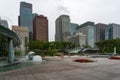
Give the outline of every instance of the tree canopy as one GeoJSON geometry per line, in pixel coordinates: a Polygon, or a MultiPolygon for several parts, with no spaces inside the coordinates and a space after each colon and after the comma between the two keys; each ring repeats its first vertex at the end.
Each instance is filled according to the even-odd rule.
{"type": "Polygon", "coordinates": [[[114,47],[116,47],[117,53],[120,53],[120,38],[115,38],[117,39],[111,39],[103,41],[102,41],[95,43],[98,48],[99,48],[100,52],[105,53],[112,53],[114,51],[114,47]]]}
{"type": "Polygon", "coordinates": [[[31,43],[30,41],[28,45],[30,50],[36,50],[34,49],[44,50],[48,50],[49,48],[52,49],[70,49],[75,47],[75,44],[74,44],[70,42],[51,42],[37,41],[31,41],[31,43]]]}

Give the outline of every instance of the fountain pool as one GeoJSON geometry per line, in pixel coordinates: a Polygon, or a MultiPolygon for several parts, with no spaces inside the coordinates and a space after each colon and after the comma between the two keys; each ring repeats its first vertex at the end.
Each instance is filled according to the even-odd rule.
{"type": "Polygon", "coordinates": [[[15,60],[14,63],[8,63],[8,61],[6,60],[0,61],[0,72],[3,72],[13,70],[19,69],[32,66],[35,65],[42,64],[44,62],[41,57],[42,56],[38,56],[36,54],[33,58],[33,60],[30,60],[25,57],[21,58],[17,58],[16,62],[15,60]]]}

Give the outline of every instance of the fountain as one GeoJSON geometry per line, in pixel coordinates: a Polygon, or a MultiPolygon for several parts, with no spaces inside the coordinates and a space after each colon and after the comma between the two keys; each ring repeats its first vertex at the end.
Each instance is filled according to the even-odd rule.
{"type": "Polygon", "coordinates": [[[25,56],[25,45],[24,47],[25,43],[23,40],[24,39],[20,39],[22,40],[22,44],[20,46],[21,51],[21,55],[22,57],[25,56]]]}
{"type": "Polygon", "coordinates": [[[41,56],[35,54],[35,52],[30,51],[26,57],[22,57],[21,59],[21,57],[17,59],[18,60],[13,63],[7,63],[7,60],[3,61],[0,62],[0,72],[9,71],[9,70],[13,70],[26,67],[34,65],[41,64],[43,61],[41,56]]]}
{"type": "Polygon", "coordinates": [[[118,54],[116,52],[116,47],[114,47],[114,51],[113,55],[114,55],[118,54]]]}
{"type": "Polygon", "coordinates": [[[42,62],[42,57],[38,55],[34,55],[36,56],[33,56],[33,61],[38,61],[42,62]]]}
{"type": "Polygon", "coordinates": [[[30,60],[37,61],[43,62],[42,61],[42,57],[39,55],[35,55],[35,52],[30,51],[27,56],[26,58],[30,60]]]}

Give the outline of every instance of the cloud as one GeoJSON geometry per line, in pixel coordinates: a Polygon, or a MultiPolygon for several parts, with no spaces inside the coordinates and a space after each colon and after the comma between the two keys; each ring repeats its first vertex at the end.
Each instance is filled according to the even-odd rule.
{"type": "Polygon", "coordinates": [[[65,13],[70,14],[70,10],[66,7],[62,5],[58,5],[57,7],[57,11],[61,13],[65,13]]]}
{"type": "Polygon", "coordinates": [[[0,16],[4,17],[3,18],[8,20],[12,25],[16,25],[18,24],[19,6],[20,2],[23,1],[34,4],[33,5],[33,12],[44,15],[48,18],[49,22],[49,37],[50,41],[54,40],[55,28],[55,21],[57,17],[63,14],[66,14],[70,16],[71,22],[72,22],[76,23],[81,24],[87,21],[92,21],[97,22],[108,23],[112,22],[120,24],[120,0],[1,0],[0,5],[0,16]],[[4,5],[5,4],[7,5],[4,5]]]}

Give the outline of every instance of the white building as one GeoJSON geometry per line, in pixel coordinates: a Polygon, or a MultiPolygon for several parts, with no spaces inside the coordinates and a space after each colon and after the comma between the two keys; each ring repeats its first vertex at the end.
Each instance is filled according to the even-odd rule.
{"type": "Polygon", "coordinates": [[[79,47],[81,47],[81,48],[86,45],[86,35],[85,35],[82,33],[76,33],[76,34],[71,36],[67,36],[65,39],[65,41],[74,43],[75,44],[79,47]]]}

